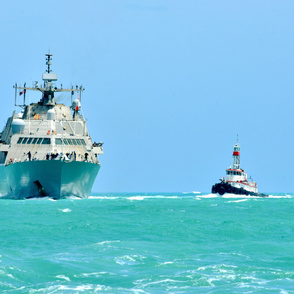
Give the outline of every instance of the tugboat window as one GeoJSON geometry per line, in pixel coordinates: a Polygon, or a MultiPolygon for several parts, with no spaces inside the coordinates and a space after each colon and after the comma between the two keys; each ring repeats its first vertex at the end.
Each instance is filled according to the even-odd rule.
{"type": "Polygon", "coordinates": [[[82,145],[86,145],[86,144],[84,140],[85,139],[81,139],[82,145]]]}
{"type": "Polygon", "coordinates": [[[32,142],[32,144],[36,144],[38,138],[34,138],[32,142]]]}
{"type": "Polygon", "coordinates": [[[67,139],[69,143],[69,145],[73,145],[72,140],[71,139],[67,139]]]}
{"type": "Polygon", "coordinates": [[[39,138],[37,142],[37,144],[41,144],[41,142],[43,139],[44,138],[39,138]]]}
{"type": "Polygon", "coordinates": [[[79,146],[80,145],[81,145],[80,139],[76,139],[76,140],[79,146]]]}
{"type": "Polygon", "coordinates": [[[33,138],[29,138],[27,142],[27,144],[30,144],[33,138]]]}
{"type": "Polygon", "coordinates": [[[68,141],[65,139],[63,139],[65,145],[68,145],[68,141]]]}
{"type": "Polygon", "coordinates": [[[56,138],[55,140],[55,144],[58,145],[62,145],[62,139],[60,138],[56,138]]]}
{"type": "Polygon", "coordinates": [[[72,139],[74,145],[77,145],[76,139],[72,139]]]}

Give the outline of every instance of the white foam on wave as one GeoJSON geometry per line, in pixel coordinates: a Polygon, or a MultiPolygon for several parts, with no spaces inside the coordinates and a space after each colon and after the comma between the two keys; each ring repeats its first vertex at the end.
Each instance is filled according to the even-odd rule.
{"type": "MultiPolygon", "coordinates": [[[[183,282],[178,280],[168,278],[164,279],[155,281],[153,281],[146,283],[143,284],[139,285],[143,288],[147,287],[151,285],[164,284],[173,283],[171,284],[178,283],[183,283],[183,282]]],[[[145,280],[141,281],[143,280],[139,281],[142,282],[145,280]]]]}
{"type": "Polygon", "coordinates": [[[147,197],[143,196],[131,196],[133,197],[129,197],[126,199],[131,200],[143,200],[147,197]]]}
{"type": "Polygon", "coordinates": [[[122,265],[131,265],[138,264],[142,263],[145,258],[146,260],[146,257],[139,255],[123,255],[125,256],[117,257],[114,259],[117,264],[122,265]]]}
{"type": "Polygon", "coordinates": [[[65,279],[63,280],[70,281],[70,278],[64,275],[57,275],[56,278],[65,279]]]}
{"type": "Polygon", "coordinates": [[[73,195],[69,196],[67,196],[66,199],[73,200],[80,200],[84,199],[73,195]]]}
{"type": "MultiPolygon", "coordinates": [[[[114,274],[107,272],[95,272],[91,273],[84,273],[79,276],[88,277],[100,277],[104,275],[114,275],[114,274]]],[[[75,277],[80,277],[77,275],[75,275],[75,277]]]]}
{"type": "Polygon", "coordinates": [[[167,262],[160,263],[159,266],[169,265],[170,264],[174,264],[174,262],[170,261],[165,261],[167,262]]]}
{"type": "Polygon", "coordinates": [[[58,209],[61,211],[65,213],[71,212],[71,209],[67,208],[63,209],[58,209]]]}
{"type": "Polygon", "coordinates": [[[235,203],[247,201],[250,199],[239,199],[241,200],[229,201],[226,203],[235,203]]]}
{"type": "Polygon", "coordinates": [[[278,198],[276,199],[283,198],[293,198],[293,195],[269,195],[268,198],[278,198]]]}
{"type": "Polygon", "coordinates": [[[133,200],[141,201],[147,199],[176,199],[180,198],[179,196],[159,195],[149,195],[147,196],[137,195],[135,196],[127,197],[127,199],[132,201],[133,200]]]}
{"type": "Polygon", "coordinates": [[[200,195],[195,198],[217,198],[220,196],[217,194],[207,194],[205,195],[200,195]]]}
{"type": "Polygon", "coordinates": [[[101,291],[110,291],[111,289],[111,287],[109,286],[102,285],[98,284],[97,286],[96,284],[96,287],[94,291],[94,292],[101,291]]]}
{"type": "Polygon", "coordinates": [[[115,240],[111,241],[105,240],[107,241],[103,241],[96,244],[98,245],[102,245],[115,243],[119,243],[120,241],[119,240],[115,240]]]}
{"type": "Polygon", "coordinates": [[[256,196],[241,195],[235,194],[231,194],[227,193],[229,194],[224,194],[224,195],[220,197],[225,198],[233,198],[237,199],[235,198],[240,198],[244,199],[244,198],[248,199],[255,198],[260,198],[256,196]]]}
{"type": "Polygon", "coordinates": [[[72,287],[67,286],[63,285],[60,286],[58,290],[68,290],[79,291],[84,292],[89,290],[93,290],[93,287],[91,285],[87,284],[88,285],[80,285],[72,287]]]}
{"type": "Polygon", "coordinates": [[[109,196],[89,196],[88,199],[101,199],[112,200],[119,199],[119,197],[109,196]]]}
{"type": "Polygon", "coordinates": [[[203,266],[198,268],[197,270],[199,271],[203,271],[210,270],[218,271],[222,270],[222,271],[226,270],[228,272],[232,273],[232,270],[237,268],[237,266],[233,265],[219,264],[215,264],[213,265],[203,266]]]}

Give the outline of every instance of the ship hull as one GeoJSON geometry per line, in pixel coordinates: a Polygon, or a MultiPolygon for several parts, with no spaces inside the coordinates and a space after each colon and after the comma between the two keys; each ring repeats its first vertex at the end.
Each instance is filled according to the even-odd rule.
{"type": "Polygon", "coordinates": [[[68,162],[60,160],[44,160],[42,161],[30,161],[14,163],[6,166],[0,166],[0,174],[1,178],[0,191],[0,196],[3,198],[20,199],[25,199],[33,197],[51,197],[55,199],[65,198],[71,196],[82,198],[88,198],[95,180],[100,168],[100,165],[88,162],[84,162],[74,161],[68,162]]]}
{"type": "Polygon", "coordinates": [[[268,197],[268,195],[261,193],[257,193],[250,191],[243,189],[245,188],[240,188],[234,187],[228,183],[226,182],[221,182],[212,186],[212,193],[218,194],[222,196],[223,195],[227,193],[230,194],[242,195],[253,196],[264,197],[268,197]]]}

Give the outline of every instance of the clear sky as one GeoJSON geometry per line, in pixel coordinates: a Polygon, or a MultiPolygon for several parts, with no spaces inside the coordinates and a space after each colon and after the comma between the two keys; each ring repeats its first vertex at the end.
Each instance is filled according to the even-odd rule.
{"type": "MultiPolygon", "coordinates": [[[[294,157],[293,153],[294,121],[294,1],[255,1],[137,0],[29,1],[2,1],[0,21],[1,43],[0,59],[1,71],[1,130],[14,109],[14,83],[32,85],[37,81],[41,82],[41,75],[45,70],[45,54],[50,51],[53,55],[52,71],[58,74],[58,85],[65,87],[82,84],[86,89],[82,98],[82,105],[92,140],[104,142],[104,155],[100,156],[101,168],[93,189],[97,192],[149,192],[194,191],[209,192],[212,185],[225,175],[225,169],[232,164],[232,149],[238,133],[241,150],[241,167],[258,182],[260,192],[294,192],[294,157]]],[[[30,96],[30,102],[37,102],[40,97],[30,96]]],[[[60,97],[66,103],[70,101],[66,97],[60,97]]]]}

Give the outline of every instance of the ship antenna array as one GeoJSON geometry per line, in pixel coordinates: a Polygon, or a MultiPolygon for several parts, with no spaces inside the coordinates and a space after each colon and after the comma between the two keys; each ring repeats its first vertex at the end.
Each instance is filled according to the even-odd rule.
{"type": "Polygon", "coordinates": [[[22,107],[22,108],[26,106],[25,102],[26,94],[26,84],[25,82],[23,87],[18,87],[16,82],[15,85],[12,87],[15,88],[15,106],[17,106],[22,107]],[[20,92],[19,94],[20,95],[18,96],[23,95],[23,103],[22,105],[18,105],[17,102],[17,91],[18,89],[22,89],[24,90],[20,92]]]}
{"type": "Polygon", "coordinates": [[[47,56],[46,60],[47,60],[46,64],[48,67],[46,71],[48,73],[50,73],[52,70],[51,71],[50,67],[52,64],[52,57],[51,59],[52,54],[44,54],[47,56]]]}
{"type": "MultiPolygon", "coordinates": [[[[16,82],[13,88],[15,88],[15,106],[24,107],[26,106],[25,100],[26,96],[26,91],[28,90],[39,91],[43,92],[47,90],[46,89],[47,82],[50,82],[50,88],[51,86],[51,82],[57,80],[57,75],[55,74],[49,74],[53,71],[51,70],[52,60],[52,54],[48,53],[49,54],[45,54],[46,58],[46,66],[47,64],[46,75],[44,72],[43,76],[44,84],[44,88],[39,88],[38,83],[39,82],[35,82],[35,84],[34,88],[30,87],[26,87],[26,82],[23,87],[19,87],[16,82]],[[20,92],[19,91],[19,96],[23,95],[23,104],[18,106],[17,101],[17,90],[24,90],[20,92]]],[[[64,89],[61,84],[61,88],[59,90],[57,87],[53,88],[52,86],[52,91],[55,92],[71,92],[71,103],[73,99],[74,92],[77,92],[78,98],[81,103],[82,93],[82,92],[86,89],[81,86],[80,87],[76,86],[75,90],[72,85],[70,89],[64,89]]]]}

